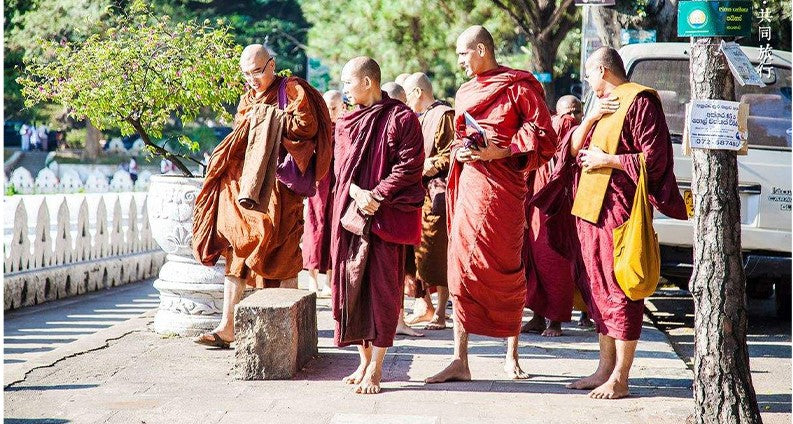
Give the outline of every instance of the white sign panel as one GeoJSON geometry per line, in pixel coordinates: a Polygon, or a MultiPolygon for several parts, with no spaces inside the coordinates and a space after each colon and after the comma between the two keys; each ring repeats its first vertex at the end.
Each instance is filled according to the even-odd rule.
{"type": "Polygon", "coordinates": [[[740,113],[742,108],[739,102],[716,100],[692,100],[687,122],[688,135],[691,148],[731,150],[739,151],[745,145],[748,135],[746,128],[744,113],[740,113]]]}
{"type": "Polygon", "coordinates": [[[727,59],[729,67],[732,73],[741,86],[749,85],[765,87],[760,75],[743,52],[738,44],[734,42],[726,43],[722,40],[721,45],[721,49],[727,59]]]}

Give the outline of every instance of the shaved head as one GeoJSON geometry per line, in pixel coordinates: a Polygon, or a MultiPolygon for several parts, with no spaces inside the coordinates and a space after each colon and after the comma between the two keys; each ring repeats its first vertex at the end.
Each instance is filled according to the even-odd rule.
{"type": "Polygon", "coordinates": [[[594,51],[586,61],[587,69],[592,69],[601,66],[610,71],[616,78],[627,80],[627,77],[623,61],[618,52],[614,48],[603,46],[594,51]]]}
{"type": "Polygon", "coordinates": [[[346,63],[342,70],[341,77],[345,96],[351,104],[368,107],[381,100],[381,89],[380,85],[381,77],[381,72],[379,64],[371,58],[366,56],[359,56],[346,63]]]}
{"type": "Polygon", "coordinates": [[[244,48],[240,58],[240,68],[249,86],[258,93],[264,92],[272,84],[275,79],[275,61],[271,51],[265,46],[261,44],[252,44],[244,48]]]}
{"type": "Polygon", "coordinates": [[[495,45],[491,34],[487,29],[480,25],[475,25],[468,28],[460,34],[457,40],[457,47],[463,47],[467,49],[475,49],[481,43],[487,51],[494,53],[495,45]]]}
{"type": "Polygon", "coordinates": [[[254,62],[260,66],[263,66],[265,62],[271,58],[270,52],[268,50],[264,45],[260,44],[252,44],[245,47],[241,55],[240,62],[242,64],[246,62],[254,62]]]}
{"type": "Polygon", "coordinates": [[[379,64],[371,58],[366,56],[360,56],[350,60],[344,67],[343,74],[346,69],[350,75],[360,78],[368,77],[375,83],[379,85],[381,81],[381,70],[379,64]]]}
{"type": "Polygon", "coordinates": [[[404,80],[403,86],[406,92],[411,92],[417,88],[419,88],[422,92],[428,94],[431,98],[433,95],[433,88],[430,80],[428,76],[422,72],[418,72],[411,75],[404,80]]]}
{"type": "Polygon", "coordinates": [[[328,108],[331,119],[332,122],[336,122],[339,116],[343,113],[344,109],[344,105],[343,96],[341,92],[336,90],[329,90],[322,95],[328,108]]]}
{"type": "Polygon", "coordinates": [[[323,97],[327,103],[336,102],[343,102],[343,96],[341,92],[337,90],[327,90],[323,95],[323,97]]]}
{"type": "Polygon", "coordinates": [[[556,104],[556,110],[557,114],[562,114],[575,111],[581,111],[581,102],[576,96],[572,95],[565,95],[558,100],[556,104]]]}
{"type": "Polygon", "coordinates": [[[394,82],[389,82],[382,85],[382,90],[386,92],[390,98],[398,100],[404,103],[407,103],[406,92],[402,86],[394,82]]]}
{"type": "Polygon", "coordinates": [[[412,74],[406,73],[401,73],[403,74],[399,74],[395,79],[395,82],[398,84],[403,86],[404,88],[404,84],[405,80],[412,74]]]}

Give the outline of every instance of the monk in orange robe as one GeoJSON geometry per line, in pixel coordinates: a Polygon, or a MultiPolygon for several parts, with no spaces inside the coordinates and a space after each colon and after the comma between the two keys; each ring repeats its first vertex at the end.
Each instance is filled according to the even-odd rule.
{"type": "Polygon", "coordinates": [[[421,232],[421,207],[424,197],[421,179],[424,158],[420,125],[416,116],[406,105],[388,96],[380,87],[380,67],[373,59],[361,56],[350,60],[341,71],[345,95],[356,107],[337,121],[334,169],[337,181],[334,192],[332,246],[333,275],[332,284],[332,305],[335,322],[334,341],[337,346],[357,345],[360,361],[358,368],[343,381],[356,386],[356,394],[379,394],[384,356],[393,342],[402,307],[404,278],[405,246],[419,244],[421,232]]]}
{"type": "MultiPolygon", "coordinates": [[[[555,251],[551,245],[545,216],[535,207],[528,204],[533,194],[545,186],[557,163],[562,152],[557,150],[555,157],[537,170],[529,174],[528,185],[530,194],[527,198],[526,212],[529,225],[526,230],[524,247],[527,281],[526,307],[533,311],[534,316],[521,328],[521,332],[541,333],[544,337],[557,337],[562,335],[561,323],[570,321],[572,308],[574,303],[575,272],[574,263],[555,251]],[[550,321],[546,327],[546,318],[550,321]]],[[[552,125],[560,140],[580,122],[581,104],[577,97],[570,95],[560,97],[556,104],[556,114],[551,117],[552,125]]],[[[587,321],[582,316],[582,323],[587,321]]]]}
{"type": "Polygon", "coordinates": [[[594,374],[571,383],[568,388],[590,390],[589,396],[598,399],[618,399],[629,395],[628,378],[642,328],[644,300],[630,300],[619,285],[614,273],[614,252],[613,231],[630,217],[640,169],[639,156],[644,154],[649,201],[660,212],[675,219],[687,219],[685,206],[674,176],[672,144],[661,103],[655,91],[628,81],[623,62],[616,50],[604,47],[595,51],[585,62],[586,78],[599,102],[573,133],[570,145],[570,153],[580,166],[574,188],[575,196],[572,207],[588,282],[588,309],[599,333],[600,361],[594,374]],[[614,130],[593,138],[600,124],[614,130]],[[615,149],[608,152],[602,149],[615,149]]]}
{"type": "Polygon", "coordinates": [[[234,122],[234,130],[216,148],[211,156],[203,186],[197,197],[194,213],[193,244],[194,255],[203,265],[212,266],[222,255],[226,261],[222,320],[216,329],[195,339],[196,343],[227,348],[234,338],[234,307],[239,301],[246,285],[253,287],[297,287],[297,274],[302,268],[302,257],[299,245],[303,230],[303,195],[294,192],[298,180],[309,186],[326,175],[330,167],[332,152],[330,118],[321,94],[303,80],[291,77],[286,79],[275,75],[275,60],[263,45],[255,44],[244,48],[240,61],[241,70],[251,88],[242,96],[234,122]],[[291,172],[279,173],[280,168],[291,168],[291,172]]]}
{"type": "Polygon", "coordinates": [[[455,348],[453,362],[440,373],[425,380],[429,383],[471,379],[467,351],[469,333],[509,339],[505,370],[511,378],[529,378],[519,365],[517,346],[526,291],[525,271],[521,253],[526,222],[524,203],[528,191],[526,183],[527,173],[541,166],[552,157],[556,149],[557,137],[553,130],[542,87],[531,73],[500,66],[495,59],[493,38],[482,26],[474,26],[464,31],[457,40],[458,62],[471,80],[463,84],[457,93],[455,101],[456,138],[451,153],[452,159],[447,190],[447,220],[449,240],[448,265],[448,283],[453,302],[455,348]],[[466,126],[465,112],[469,114],[483,130],[484,134],[470,124],[466,126]]]}

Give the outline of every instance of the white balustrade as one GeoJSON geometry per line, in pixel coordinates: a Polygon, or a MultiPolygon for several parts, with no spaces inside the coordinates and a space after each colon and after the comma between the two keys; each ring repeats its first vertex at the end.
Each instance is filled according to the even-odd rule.
{"type": "Polygon", "coordinates": [[[120,193],[62,194],[5,196],[4,201],[5,217],[4,292],[6,310],[34,304],[156,276],[165,259],[165,255],[155,243],[146,211],[147,193],[120,193]]]}

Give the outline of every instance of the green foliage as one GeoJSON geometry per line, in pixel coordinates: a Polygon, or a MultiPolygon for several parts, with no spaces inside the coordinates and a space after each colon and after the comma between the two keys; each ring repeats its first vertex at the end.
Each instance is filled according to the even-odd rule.
{"type": "Polygon", "coordinates": [[[12,196],[18,194],[18,193],[15,188],[13,183],[9,183],[5,189],[5,193],[4,191],[5,196],[12,196]]]}
{"type": "Polygon", "coordinates": [[[214,25],[207,19],[201,23],[194,21],[173,23],[168,15],[156,16],[142,0],[134,0],[126,12],[121,12],[110,21],[106,31],[91,35],[82,43],[46,41],[41,45],[47,56],[26,59],[24,75],[17,81],[22,85],[27,107],[40,102],[51,101],[65,105],[76,119],[89,119],[98,129],[117,128],[125,135],[135,132],[157,153],[175,160],[167,151],[152,144],[149,138],[160,138],[173,115],[183,122],[193,121],[203,109],[211,110],[223,119],[231,119],[223,104],[236,101],[243,88],[237,62],[242,48],[235,44],[228,27],[219,22],[214,25]]]}
{"type": "Polygon", "coordinates": [[[87,137],[87,130],[84,128],[80,129],[73,129],[67,132],[65,136],[65,139],[68,146],[73,149],[81,149],[85,146],[85,142],[87,137]]]}
{"type": "Polygon", "coordinates": [[[467,79],[458,66],[455,51],[455,39],[467,26],[481,23],[492,32],[497,44],[497,50],[502,55],[511,53],[516,47],[517,34],[514,26],[503,12],[495,8],[491,2],[483,0],[405,0],[397,2],[386,0],[353,0],[342,2],[329,2],[321,0],[303,0],[302,5],[306,16],[313,25],[309,33],[309,50],[313,56],[320,57],[329,68],[333,77],[338,80],[342,66],[354,56],[367,55],[377,60],[381,67],[384,81],[392,80],[401,73],[422,71],[427,73],[433,82],[437,97],[452,97],[459,85],[467,79]]]}

